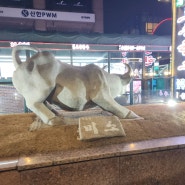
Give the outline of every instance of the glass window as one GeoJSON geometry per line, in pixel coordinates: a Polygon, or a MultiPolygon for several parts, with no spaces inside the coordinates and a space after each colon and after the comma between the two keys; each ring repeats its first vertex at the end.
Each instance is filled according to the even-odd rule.
{"type": "Polygon", "coordinates": [[[122,53],[124,52],[110,52],[110,67],[109,71],[110,69],[110,73],[120,74],[124,74],[126,69],[124,64],[122,63],[127,63],[127,61],[124,57],[122,53]]]}
{"type": "Polygon", "coordinates": [[[127,72],[128,70],[124,63],[129,64],[132,69],[134,81],[127,85],[126,89],[126,93],[116,98],[116,101],[121,104],[123,105],[127,105],[131,103],[131,102],[134,104],[141,103],[141,82],[142,76],[143,56],[143,52],[133,52],[126,51],[122,52],[110,52],[109,57],[110,55],[110,73],[123,74],[127,72]]]}
{"type": "Polygon", "coordinates": [[[27,8],[33,8],[33,0],[0,0],[0,6],[10,7],[14,7],[27,8]]]}
{"type": "MultiPolygon", "coordinates": [[[[12,76],[15,69],[12,60],[12,55],[11,57],[12,48],[1,48],[0,53],[0,82],[6,81],[8,78],[11,81],[12,76]]],[[[59,61],[65,62],[71,64],[71,55],[69,50],[58,50],[50,49],[47,51],[49,51],[54,54],[55,58],[61,60],[59,61]]],[[[27,55],[31,56],[35,53],[34,52],[24,51],[20,51],[20,53],[19,55],[21,59],[21,61],[25,62],[27,55]]],[[[41,48],[43,49],[41,50],[47,50],[45,49],[41,48]]]]}
{"type": "Polygon", "coordinates": [[[87,52],[81,51],[72,51],[72,64],[78,66],[82,66],[87,65],[93,63],[97,65],[102,68],[106,66],[108,66],[108,53],[106,52],[101,52],[85,51],[87,52]]]}
{"type": "Polygon", "coordinates": [[[142,93],[143,91],[143,103],[159,102],[164,101],[170,97],[170,93],[171,73],[171,64],[170,53],[168,52],[145,52],[145,58],[144,73],[143,88],[142,93]]]}
{"type": "Polygon", "coordinates": [[[165,52],[145,52],[145,74],[144,72],[145,77],[165,77],[171,75],[170,54],[171,53],[165,52]]]}
{"type": "Polygon", "coordinates": [[[155,23],[147,22],[146,25],[146,33],[151,34],[153,33],[153,31],[158,24],[159,23],[155,23]]]}
{"type": "Polygon", "coordinates": [[[72,12],[82,12],[91,13],[92,11],[92,1],[90,0],[46,0],[46,9],[51,10],[67,11],[72,12]]]}
{"type": "Polygon", "coordinates": [[[130,65],[133,71],[133,77],[136,79],[141,79],[142,77],[142,68],[143,56],[143,52],[129,52],[125,51],[123,52],[111,52],[110,55],[110,73],[124,74],[125,72],[125,66],[123,64],[125,63],[130,65]]]}
{"type": "Polygon", "coordinates": [[[53,53],[53,55],[54,55],[56,59],[61,60],[59,61],[64,62],[70,64],[72,63],[71,60],[72,62],[71,57],[69,49],[68,51],[66,50],[54,50],[50,49],[49,52],[53,53]]]}
{"type": "Polygon", "coordinates": [[[1,48],[0,53],[0,82],[5,81],[12,78],[13,73],[14,69],[15,69],[13,63],[12,64],[11,50],[12,52],[11,48],[1,48]]]}

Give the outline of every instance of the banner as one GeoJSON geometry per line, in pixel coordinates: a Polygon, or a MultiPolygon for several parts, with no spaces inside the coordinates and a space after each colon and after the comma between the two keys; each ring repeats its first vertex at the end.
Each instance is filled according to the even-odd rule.
{"type": "Polygon", "coordinates": [[[66,12],[50,11],[44,10],[28,9],[14,8],[0,7],[0,17],[6,17],[19,18],[38,19],[47,20],[60,21],[64,21],[83,22],[90,22],[94,23],[95,21],[95,14],[87,13],[82,13],[66,12]]]}

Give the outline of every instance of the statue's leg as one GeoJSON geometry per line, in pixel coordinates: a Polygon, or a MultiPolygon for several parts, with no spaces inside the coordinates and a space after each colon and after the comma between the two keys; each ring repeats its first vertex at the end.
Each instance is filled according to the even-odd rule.
{"type": "MultiPolygon", "coordinates": [[[[35,103],[27,103],[27,107],[37,115],[42,121],[44,123],[48,125],[53,125],[57,124],[62,121],[61,118],[58,117],[44,105],[44,103],[37,102],[35,103]]],[[[30,130],[34,130],[39,128],[41,125],[42,124],[38,121],[34,121],[30,128],[30,130]]]]}
{"type": "Polygon", "coordinates": [[[92,100],[92,101],[104,109],[111,112],[112,113],[120,118],[125,119],[132,119],[141,118],[133,112],[117,103],[112,97],[106,90],[103,90],[99,92],[98,93],[92,100]]]}

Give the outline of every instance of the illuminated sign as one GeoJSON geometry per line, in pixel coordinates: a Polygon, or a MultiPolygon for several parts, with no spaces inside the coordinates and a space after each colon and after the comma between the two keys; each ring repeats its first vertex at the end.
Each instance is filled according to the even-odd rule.
{"type": "Polygon", "coordinates": [[[72,44],[72,49],[75,50],[89,50],[90,48],[91,47],[87,44],[72,44]]]}
{"type": "Polygon", "coordinates": [[[124,51],[145,51],[145,46],[139,45],[119,45],[118,48],[119,50],[124,51]]]}
{"type": "Polygon", "coordinates": [[[125,51],[121,53],[122,55],[122,57],[126,57],[128,53],[128,52],[125,51]]]}
{"type": "MultiPolygon", "coordinates": [[[[184,8],[176,8],[177,14],[176,27],[177,33],[175,41],[175,53],[174,62],[176,67],[174,69],[176,77],[175,84],[175,90],[176,98],[184,101],[185,99],[185,61],[185,8],[183,7],[184,8]]],[[[182,5],[184,6],[184,1],[181,1],[181,7],[182,5]]],[[[180,7],[180,4],[179,5],[180,7]]]]}
{"type": "Polygon", "coordinates": [[[179,98],[184,101],[185,99],[185,91],[184,93],[185,89],[185,79],[183,78],[179,79],[177,79],[176,82],[176,90],[178,90],[178,92],[176,92],[176,98],[179,98]]]}
{"type": "Polygon", "coordinates": [[[10,42],[10,47],[14,47],[18,45],[30,45],[30,42],[10,42]]]}
{"type": "Polygon", "coordinates": [[[183,60],[182,65],[178,66],[177,69],[178,71],[182,71],[185,70],[185,60],[184,62],[183,60]]]}
{"type": "MultiPolygon", "coordinates": [[[[177,20],[177,24],[179,24],[180,28],[178,32],[177,33],[178,36],[182,36],[184,39],[185,35],[185,25],[180,26],[182,25],[180,24],[185,22],[185,16],[183,15],[184,16],[180,16],[177,20]]],[[[182,55],[180,56],[185,56],[185,40],[182,39],[181,43],[177,46],[177,51],[182,55]]],[[[180,71],[181,71],[185,70],[185,61],[182,61],[180,65],[178,67],[177,65],[177,70],[180,71]]]]}
{"type": "Polygon", "coordinates": [[[182,56],[185,56],[185,40],[183,40],[181,44],[178,46],[177,47],[178,52],[182,54],[182,56]]]}
{"type": "Polygon", "coordinates": [[[179,90],[185,90],[185,79],[183,78],[179,79],[177,79],[176,82],[176,89],[179,90]]]}
{"type": "Polygon", "coordinates": [[[124,63],[128,64],[129,63],[129,59],[126,57],[124,58],[123,58],[121,62],[124,63]]]}
{"type": "Polygon", "coordinates": [[[180,96],[182,100],[185,100],[185,93],[181,93],[180,96]]]}
{"type": "Polygon", "coordinates": [[[146,67],[152,65],[156,60],[157,59],[152,56],[152,52],[150,52],[146,51],[145,54],[145,65],[146,67]]]}
{"type": "Polygon", "coordinates": [[[176,0],[176,7],[180,7],[184,5],[184,0],[176,0]]]}

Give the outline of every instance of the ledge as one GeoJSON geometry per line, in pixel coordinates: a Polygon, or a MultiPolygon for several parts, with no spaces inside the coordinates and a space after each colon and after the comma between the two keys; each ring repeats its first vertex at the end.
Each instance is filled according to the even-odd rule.
{"type": "Polygon", "coordinates": [[[28,156],[22,156],[15,158],[8,158],[0,159],[0,171],[15,170],[19,171],[37,168],[71,163],[93,160],[98,159],[109,158],[119,156],[138,154],[151,152],[162,151],[173,149],[185,148],[185,136],[179,136],[177,137],[173,137],[157,139],[150,140],[137,142],[127,143],[115,144],[107,146],[91,148],[71,150],[67,151],[59,151],[55,153],[39,154],[32,155],[28,156]]]}

